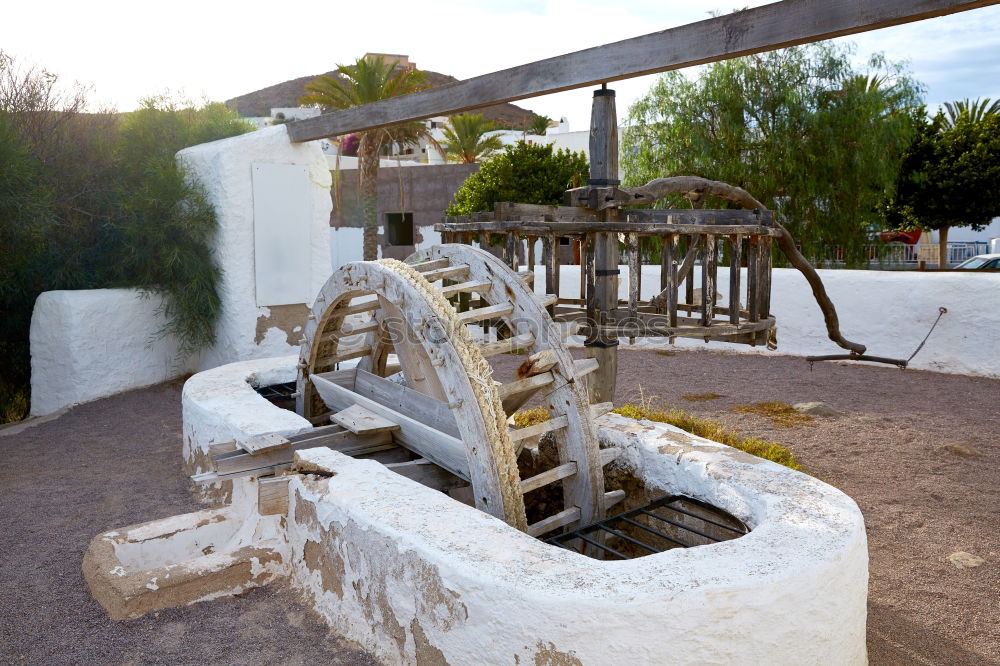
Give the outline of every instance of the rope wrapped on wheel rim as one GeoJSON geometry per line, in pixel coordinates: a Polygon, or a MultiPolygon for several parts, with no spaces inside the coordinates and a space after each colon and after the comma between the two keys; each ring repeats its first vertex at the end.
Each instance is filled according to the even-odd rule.
{"type": "Polygon", "coordinates": [[[394,259],[381,259],[378,263],[393,271],[424,296],[426,302],[442,325],[463,366],[472,386],[473,396],[482,415],[488,439],[485,443],[492,450],[504,506],[504,521],[523,532],[528,528],[520,489],[520,480],[514,448],[506,423],[506,417],[497,387],[492,378],[492,368],[480,352],[478,347],[453,305],[418,271],[410,265],[394,259]]]}

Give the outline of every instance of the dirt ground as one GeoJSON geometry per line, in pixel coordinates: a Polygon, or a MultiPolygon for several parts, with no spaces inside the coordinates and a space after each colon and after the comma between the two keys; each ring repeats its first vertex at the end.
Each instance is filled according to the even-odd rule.
{"type": "MultiPolygon", "coordinates": [[[[1000,392],[1000,381],[878,367],[816,364],[812,371],[803,359],[686,351],[666,355],[622,349],[617,403],[640,397],[721,420],[745,434],[776,440],[792,448],[808,472],[854,496],[866,517],[871,563],[868,639],[871,664],[1000,664],[1000,392]],[[778,429],[763,415],[730,412],[737,405],[773,400],[791,403],[822,400],[844,414],[839,418],[816,418],[812,424],[778,429]],[[966,551],[986,560],[982,567],[959,569],[945,559],[955,551],[966,551]],[[975,447],[979,457],[963,457],[944,449],[951,442],[975,447]],[[692,403],[681,396],[715,392],[720,398],[692,403]]],[[[0,663],[90,664],[95,663],[163,664],[375,664],[372,658],[330,631],[288,591],[273,587],[122,623],[112,622],[88,593],[79,568],[90,537],[104,530],[197,509],[180,466],[180,383],[171,383],[76,407],[57,419],[0,438],[0,663]]]]}

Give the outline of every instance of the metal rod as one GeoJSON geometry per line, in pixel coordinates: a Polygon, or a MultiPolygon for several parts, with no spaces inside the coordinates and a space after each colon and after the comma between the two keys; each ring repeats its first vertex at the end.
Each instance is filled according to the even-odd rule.
{"type": "Polygon", "coordinates": [[[623,533],[608,527],[602,521],[596,525],[606,531],[618,537],[629,541],[654,553],[660,553],[661,551],[645,543],[631,537],[623,533]]]}
{"type": "Polygon", "coordinates": [[[669,519],[644,509],[640,512],[646,515],[648,515],[687,531],[697,534],[716,542],[722,541],[721,540],[699,530],[669,519]]]}

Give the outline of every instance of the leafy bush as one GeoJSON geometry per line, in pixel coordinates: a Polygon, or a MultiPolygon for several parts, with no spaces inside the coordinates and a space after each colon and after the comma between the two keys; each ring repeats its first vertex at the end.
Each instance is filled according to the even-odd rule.
{"type": "Polygon", "coordinates": [[[219,272],[210,250],[218,222],[202,191],[187,180],[173,157],[181,148],[250,131],[254,128],[219,103],[185,108],[164,97],[146,99],[141,109],[131,114],[83,113],[86,101],[79,89],[70,97],[57,93],[56,76],[43,70],[19,70],[11,58],[0,52],[0,417],[12,421],[25,415],[30,374],[28,331],[34,302],[43,290],[119,287],[139,287],[163,296],[169,332],[178,336],[186,353],[212,343],[219,302],[217,287],[219,272]]]}
{"type": "Polygon", "coordinates": [[[552,205],[561,203],[563,192],[570,188],[580,186],[588,177],[589,165],[583,152],[575,153],[561,149],[554,151],[552,145],[534,145],[522,141],[513,146],[506,147],[503,153],[483,163],[478,172],[469,176],[455,194],[453,202],[445,213],[451,216],[467,215],[479,211],[491,211],[496,202],[511,202],[552,205]]]}

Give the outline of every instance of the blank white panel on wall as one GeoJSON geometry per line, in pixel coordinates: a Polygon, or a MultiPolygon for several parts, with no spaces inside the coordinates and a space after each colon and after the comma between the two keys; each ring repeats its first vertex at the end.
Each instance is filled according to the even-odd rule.
{"type": "Polygon", "coordinates": [[[311,219],[310,186],[307,166],[300,165],[254,163],[252,167],[253,206],[254,214],[254,253],[256,300],[258,306],[280,305],[306,303],[311,300],[310,287],[311,219]]]}

